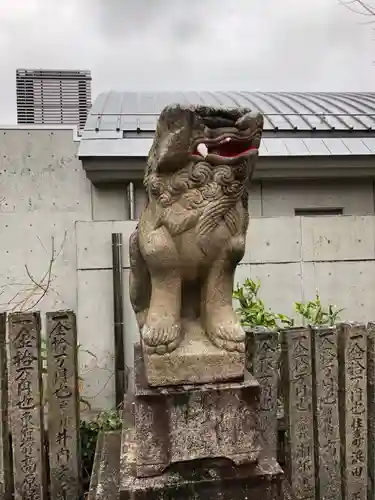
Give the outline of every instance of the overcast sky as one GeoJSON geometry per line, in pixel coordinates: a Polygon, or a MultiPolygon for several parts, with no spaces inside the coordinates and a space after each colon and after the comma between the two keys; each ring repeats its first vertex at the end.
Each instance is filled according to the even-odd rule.
{"type": "Polygon", "coordinates": [[[0,124],[16,123],[15,86],[15,68],[91,69],[93,78],[93,96],[107,89],[130,90],[181,90],[344,91],[374,91],[375,77],[375,35],[370,25],[362,24],[366,19],[351,12],[339,5],[339,0],[0,0],[0,124]]]}

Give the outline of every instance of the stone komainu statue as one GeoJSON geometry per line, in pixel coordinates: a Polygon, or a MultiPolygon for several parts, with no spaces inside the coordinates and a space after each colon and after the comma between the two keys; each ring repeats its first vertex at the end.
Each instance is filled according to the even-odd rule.
{"type": "Polygon", "coordinates": [[[225,350],[243,352],[245,336],[232,305],[233,282],[236,266],[244,255],[248,216],[248,196],[247,187],[254,171],[263,129],[263,116],[246,109],[230,109],[173,105],[165,108],[160,115],[148,160],[144,183],[147,193],[147,202],[135,231],[130,238],[130,298],[140,329],[144,348],[150,353],[164,354],[177,348],[185,336],[182,320],[199,319],[204,332],[215,346],[225,350]]]}

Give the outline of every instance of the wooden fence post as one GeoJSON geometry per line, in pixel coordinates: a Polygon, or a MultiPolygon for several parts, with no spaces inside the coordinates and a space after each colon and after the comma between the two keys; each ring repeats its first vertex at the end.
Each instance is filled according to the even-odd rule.
{"type": "Polygon", "coordinates": [[[46,470],[44,440],[44,432],[42,398],[42,365],[40,353],[40,346],[41,342],[40,331],[41,326],[39,313],[14,313],[9,315],[10,384],[11,406],[10,415],[11,419],[14,479],[14,494],[16,500],[46,500],[46,470]]]}
{"type": "Polygon", "coordinates": [[[293,493],[297,499],[314,500],[316,492],[315,483],[315,472],[314,425],[313,418],[314,406],[312,384],[313,367],[312,362],[312,354],[311,329],[303,328],[289,328],[282,331],[282,379],[287,432],[287,470],[293,493]]]}
{"type": "Polygon", "coordinates": [[[52,500],[76,500],[80,497],[81,479],[80,467],[79,412],[79,402],[77,364],[77,338],[75,313],[69,311],[47,313],[47,362],[48,406],[49,410],[48,421],[51,495],[52,500]]]}
{"type": "Polygon", "coordinates": [[[338,350],[338,331],[336,327],[321,327],[312,329],[313,348],[312,353],[315,366],[313,385],[313,390],[316,394],[316,415],[315,434],[317,481],[318,498],[322,500],[338,500],[342,499],[341,482],[341,467],[340,444],[339,417],[339,373],[338,350]]]}
{"type": "Polygon", "coordinates": [[[2,313],[0,316],[0,500],[11,500],[13,489],[12,463],[10,449],[10,432],[8,418],[9,418],[8,409],[8,376],[7,361],[6,338],[6,314],[2,313]]]}
{"type": "Polygon", "coordinates": [[[368,452],[367,433],[368,423],[367,418],[368,414],[367,403],[367,331],[365,325],[354,323],[345,323],[340,326],[339,346],[340,350],[340,388],[343,403],[340,408],[341,440],[343,456],[343,491],[345,500],[366,500],[368,485],[368,452]]]}
{"type": "Polygon", "coordinates": [[[277,414],[278,374],[280,353],[280,349],[277,330],[268,330],[265,328],[258,327],[250,329],[246,329],[246,365],[249,371],[252,373],[259,383],[261,388],[260,397],[260,421],[261,431],[263,438],[263,443],[269,456],[276,459],[277,451],[278,427],[277,414]]]}

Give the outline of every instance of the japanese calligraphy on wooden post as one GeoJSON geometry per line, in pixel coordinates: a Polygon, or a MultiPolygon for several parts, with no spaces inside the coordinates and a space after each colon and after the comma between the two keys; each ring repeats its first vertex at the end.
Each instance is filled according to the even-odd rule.
{"type": "Polygon", "coordinates": [[[260,401],[260,427],[269,456],[276,458],[277,450],[277,434],[278,430],[277,421],[277,402],[278,380],[278,374],[280,353],[278,337],[278,332],[265,329],[266,328],[255,328],[246,332],[246,352],[252,359],[247,361],[247,366],[251,367],[251,371],[261,386],[260,401]]]}
{"type": "Polygon", "coordinates": [[[45,458],[43,437],[44,433],[42,401],[42,369],[40,353],[40,318],[39,313],[15,313],[9,315],[10,385],[11,406],[10,410],[13,452],[15,500],[45,500],[46,496],[45,458]]]}
{"type": "Polygon", "coordinates": [[[340,450],[339,413],[339,395],[338,390],[339,386],[338,373],[338,332],[336,327],[328,328],[313,329],[312,336],[314,343],[313,351],[314,355],[316,378],[315,382],[317,411],[316,415],[317,451],[318,462],[316,465],[319,478],[319,498],[327,500],[339,500],[341,496],[341,473],[340,450]]]}
{"type": "Polygon", "coordinates": [[[284,404],[287,419],[289,477],[291,482],[292,489],[297,499],[315,499],[315,469],[313,423],[312,369],[311,344],[311,331],[307,328],[286,329],[282,334],[282,368],[284,404]]]}
{"type": "Polygon", "coordinates": [[[51,493],[54,500],[79,499],[80,489],[79,440],[79,406],[77,364],[77,340],[75,316],[73,312],[65,311],[55,313],[47,313],[47,360],[49,417],[48,422],[49,436],[51,493]]]}
{"type": "Polygon", "coordinates": [[[12,499],[12,470],[8,421],[8,378],[7,363],[6,340],[6,314],[0,314],[0,498],[5,500],[12,499]]]}
{"type": "Polygon", "coordinates": [[[367,396],[368,398],[368,475],[369,479],[368,490],[368,500],[375,500],[375,323],[369,323],[367,327],[368,340],[367,345],[367,388],[368,392],[367,396]]]}
{"type": "Polygon", "coordinates": [[[350,323],[341,325],[340,332],[340,356],[346,369],[339,371],[342,378],[340,389],[345,396],[345,406],[339,409],[345,413],[340,416],[345,436],[345,447],[344,451],[345,463],[343,468],[344,472],[344,488],[345,500],[365,500],[367,496],[368,474],[367,455],[367,331],[365,325],[350,323]]]}

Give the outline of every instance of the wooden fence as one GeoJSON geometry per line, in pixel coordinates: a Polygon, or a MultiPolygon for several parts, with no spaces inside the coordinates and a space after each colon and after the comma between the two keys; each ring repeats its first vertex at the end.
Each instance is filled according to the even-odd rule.
{"type": "Polygon", "coordinates": [[[0,499],[35,500],[76,500],[81,497],[79,438],[79,405],[77,363],[77,345],[76,322],[74,313],[69,311],[46,313],[46,346],[41,337],[41,319],[39,313],[24,313],[0,314],[0,499]],[[46,412],[48,421],[44,422],[46,412]]]}
{"type": "Polygon", "coordinates": [[[285,470],[296,499],[307,500],[373,500],[375,496],[374,474],[375,470],[375,324],[346,323],[329,328],[301,328],[287,329],[280,332],[257,329],[247,332],[247,364],[261,384],[261,419],[264,436],[272,454],[276,455],[277,446],[285,447],[285,470]],[[282,396],[285,419],[285,443],[278,441],[277,413],[278,409],[278,394],[282,396]],[[281,378],[277,375],[280,368],[281,378]]]}

